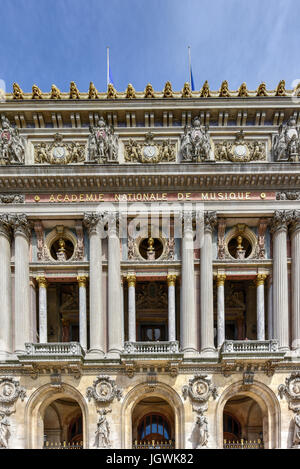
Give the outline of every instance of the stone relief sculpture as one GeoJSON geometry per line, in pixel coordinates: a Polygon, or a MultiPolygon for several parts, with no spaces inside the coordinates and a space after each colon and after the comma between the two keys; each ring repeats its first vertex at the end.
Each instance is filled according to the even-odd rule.
{"type": "Polygon", "coordinates": [[[114,134],[114,130],[113,126],[107,125],[103,117],[100,117],[99,121],[95,127],[90,126],[90,134],[88,140],[88,158],[89,162],[96,163],[118,163],[118,137],[114,134]]]}
{"type": "Polygon", "coordinates": [[[294,116],[292,116],[285,125],[282,125],[279,127],[278,134],[274,136],[273,141],[273,153],[275,161],[298,161],[300,153],[300,131],[299,126],[296,126],[296,121],[294,116]]]}
{"type": "Polygon", "coordinates": [[[295,372],[290,375],[290,377],[286,377],[285,384],[281,384],[278,389],[279,395],[281,399],[285,396],[289,405],[289,409],[293,411],[295,414],[293,421],[294,425],[294,430],[293,434],[292,447],[299,449],[300,447],[300,372],[295,372]]]}
{"type": "Polygon", "coordinates": [[[202,410],[199,413],[199,415],[196,420],[196,426],[197,424],[199,434],[197,447],[198,446],[203,447],[207,446],[208,442],[209,435],[208,430],[208,422],[202,410]]]}
{"type": "Polygon", "coordinates": [[[256,141],[245,141],[245,137],[243,131],[236,134],[236,138],[234,143],[226,140],[221,143],[215,143],[215,155],[216,161],[246,162],[253,161],[262,161],[266,160],[266,151],[264,143],[256,141]]]}
{"type": "Polygon", "coordinates": [[[293,443],[293,447],[295,447],[300,448],[300,410],[298,410],[298,411],[294,418],[294,426],[293,443]]]}
{"type": "Polygon", "coordinates": [[[12,377],[6,376],[0,378],[0,448],[8,448],[10,434],[9,429],[10,424],[8,418],[15,410],[14,406],[19,397],[23,402],[26,396],[26,392],[24,388],[20,386],[20,384],[18,380],[12,377]]]}
{"type": "Polygon", "coordinates": [[[24,139],[20,136],[17,128],[13,128],[10,124],[9,120],[4,116],[2,116],[2,129],[0,132],[0,165],[10,165],[25,164],[25,143],[24,139]]]}
{"type": "Polygon", "coordinates": [[[93,382],[93,386],[87,388],[86,396],[89,401],[93,398],[96,403],[111,403],[116,397],[119,401],[122,396],[122,392],[116,385],[115,381],[111,380],[108,376],[100,376],[93,382]]]}
{"type": "Polygon", "coordinates": [[[152,163],[169,162],[175,161],[176,157],[175,152],[175,145],[171,143],[170,139],[165,140],[161,143],[154,142],[154,135],[150,132],[146,134],[144,142],[140,143],[133,139],[130,139],[127,145],[125,145],[125,161],[129,162],[152,163]]]}
{"type": "Polygon", "coordinates": [[[24,203],[25,201],[25,196],[21,194],[0,194],[0,203],[4,204],[17,203],[24,203]]]}
{"type": "Polygon", "coordinates": [[[85,160],[85,146],[76,142],[63,142],[63,136],[57,132],[54,136],[54,141],[50,144],[45,143],[43,142],[36,145],[34,149],[35,153],[35,163],[40,164],[68,164],[84,162],[85,160]]]}
{"type": "Polygon", "coordinates": [[[193,122],[191,127],[186,126],[184,132],[184,133],[181,137],[181,150],[182,162],[190,162],[213,161],[214,157],[212,150],[209,133],[208,130],[208,126],[201,125],[200,117],[196,117],[193,122]]]}
{"type": "Polygon", "coordinates": [[[107,419],[106,415],[112,411],[112,410],[113,409],[109,408],[107,409],[103,409],[97,410],[98,415],[99,413],[99,418],[97,424],[96,436],[95,441],[95,446],[98,448],[108,448],[111,446],[110,437],[110,426],[107,420],[107,419]]]}
{"type": "Polygon", "coordinates": [[[8,447],[8,442],[10,434],[9,429],[10,424],[9,423],[7,416],[7,413],[1,410],[0,411],[0,448],[4,448],[7,449],[8,447]]]}

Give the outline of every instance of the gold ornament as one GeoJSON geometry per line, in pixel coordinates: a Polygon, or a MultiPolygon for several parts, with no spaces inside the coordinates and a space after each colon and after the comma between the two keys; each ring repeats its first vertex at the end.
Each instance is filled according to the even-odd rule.
{"type": "Polygon", "coordinates": [[[61,99],[61,93],[59,89],[53,84],[51,88],[50,99],[57,100],[57,99],[61,99]]]}
{"type": "Polygon", "coordinates": [[[173,96],[173,92],[171,83],[168,81],[167,81],[164,88],[163,95],[164,98],[172,98],[173,96]]]}
{"type": "Polygon", "coordinates": [[[265,274],[258,274],[256,279],[256,283],[257,287],[263,285],[264,285],[265,279],[266,281],[267,275],[265,274]]]}
{"type": "Polygon", "coordinates": [[[190,86],[190,85],[187,81],[184,85],[183,89],[182,90],[182,98],[188,98],[192,97],[192,92],[190,86]]]}
{"type": "Polygon", "coordinates": [[[135,99],[136,97],[135,90],[132,84],[129,83],[126,91],[126,99],[135,99]]]}
{"type": "Polygon", "coordinates": [[[16,100],[24,99],[24,94],[22,90],[18,84],[17,83],[13,83],[13,99],[18,99],[16,100]]]}
{"type": "Polygon", "coordinates": [[[249,96],[246,83],[244,83],[246,82],[242,83],[238,91],[238,97],[249,97],[249,96]]]}
{"type": "Polygon", "coordinates": [[[117,97],[117,93],[114,87],[111,83],[108,84],[107,93],[107,99],[116,99],[117,97]]]}
{"type": "Polygon", "coordinates": [[[259,86],[257,90],[257,92],[256,96],[261,97],[268,96],[268,94],[266,89],[266,85],[263,81],[259,86]]]}
{"type": "Polygon", "coordinates": [[[150,83],[148,84],[147,85],[145,89],[144,96],[146,98],[155,98],[155,96],[153,88],[151,84],[150,83]]]}
{"type": "Polygon", "coordinates": [[[224,274],[218,274],[217,277],[217,287],[224,286],[225,281],[226,279],[226,275],[224,274]]]}
{"type": "Polygon", "coordinates": [[[226,80],[222,82],[221,87],[219,93],[219,97],[230,97],[230,94],[228,86],[228,82],[226,80]]]}
{"type": "Polygon", "coordinates": [[[80,99],[80,95],[76,85],[74,81],[70,82],[70,88],[69,99],[80,99]]]}
{"type": "Polygon", "coordinates": [[[132,274],[131,275],[127,275],[128,288],[129,287],[135,287],[136,285],[136,276],[132,274]]]}
{"type": "Polygon", "coordinates": [[[154,240],[151,236],[148,240],[148,246],[147,251],[151,253],[154,252],[154,240]]]}
{"type": "Polygon", "coordinates": [[[209,85],[207,79],[204,84],[200,93],[200,97],[205,98],[207,98],[211,96],[210,93],[209,85]]]}
{"type": "Polygon", "coordinates": [[[239,251],[245,250],[244,249],[242,245],[242,240],[243,240],[242,236],[238,235],[236,239],[237,239],[237,243],[238,243],[236,250],[239,251]]]}
{"type": "Polygon", "coordinates": [[[42,93],[38,86],[34,84],[32,87],[32,99],[42,99],[42,93]]]}
{"type": "Polygon", "coordinates": [[[86,284],[87,278],[86,276],[78,276],[77,279],[79,287],[79,288],[82,287],[86,288],[86,284]]]}
{"type": "Polygon", "coordinates": [[[88,99],[97,99],[99,98],[97,89],[96,88],[94,84],[92,83],[94,82],[90,82],[89,88],[88,99]]]}
{"type": "Polygon", "coordinates": [[[175,286],[176,282],[176,277],[177,279],[176,275],[170,274],[167,277],[167,281],[168,287],[173,286],[175,286]]]}
{"type": "Polygon", "coordinates": [[[48,284],[47,279],[45,277],[41,276],[37,277],[36,276],[36,280],[38,284],[39,288],[47,288],[48,284]]]}
{"type": "Polygon", "coordinates": [[[275,96],[286,96],[285,81],[283,80],[281,80],[278,85],[277,87],[275,96]]]}

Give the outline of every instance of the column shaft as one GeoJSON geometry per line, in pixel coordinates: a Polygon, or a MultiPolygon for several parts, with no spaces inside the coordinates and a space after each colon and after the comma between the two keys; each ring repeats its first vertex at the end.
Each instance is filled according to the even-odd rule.
{"type": "Polygon", "coordinates": [[[264,341],[265,339],[265,309],[264,302],[265,304],[264,295],[264,282],[267,276],[264,274],[258,274],[256,283],[257,287],[257,340],[260,341],[264,341]]]}
{"type": "Polygon", "coordinates": [[[273,324],[273,282],[271,278],[269,282],[268,295],[268,340],[274,339],[273,324]]]}
{"type": "Polygon", "coordinates": [[[0,317],[0,360],[2,355],[4,359],[8,354],[12,352],[12,337],[13,333],[12,328],[11,301],[11,256],[10,233],[10,228],[7,214],[0,217],[0,296],[1,300],[0,317]]]}
{"type": "Polygon", "coordinates": [[[291,288],[292,298],[292,350],[300,350],[300,225],[299,214],[297,219],[292,226],[291,238],[292,264],[292,273],[291,280],[292,284],[291,288]]]}
{"type": "Polygon", "coordinates": [[[78,276],[77,279],[79,287],[79,340],[83,350],[87,351],[87,309],[86,286],[86,276],[78,276]]]}
{"type": "Polygon", "coordinates": [[[45,278],[46,277],[37,277],[37,281],[39,286],[39,342],[42,343],[47,343],[48,341],[47,326],[47,282],[45,278]]]}
{"type": "Polygon", "coordinates": [[[167,279],[168,283],[168,340],[174,342],[172,341],[176,341],[176,316],[175,295],[175,288],[176,276],[174,275],[168,275],[167,279]]]}
{"type": "Polygon", "coordinates": [[[128,338],[129,342],[136,342],[136,314],[135,295],[135,291],[136,279],[135,275],[127,275],[128,287],[128,332],[129,330],[128,338]]]}
{"type": "Polygon", "coordinates": [[[217,303],[218,307],[217,316],[217,339],[218,349],[221,348],[225,340],[225,307],[224,284],[227,276],[222,274],[217,276],[217,303]]]}

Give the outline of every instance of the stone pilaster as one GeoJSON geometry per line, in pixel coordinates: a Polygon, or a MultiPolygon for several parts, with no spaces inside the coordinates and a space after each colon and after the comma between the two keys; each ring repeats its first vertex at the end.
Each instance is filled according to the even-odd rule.
{"type": "Polygon", "coordinates": [[[168,290],[168,340],[172,342],[176,340],[176,314],[175,297],[175,293],[176,275],[171,274],[167,276],[168,290]]]}
{"type": "Polygon", "coordinates": [[[7,358],[12,351],[12,338],[13,334],[12,327],[11,302],[11,226],[11,216],[4,214],[0,216],[0,296],[1,300],[0,317],[0,360],[7,358]]]}
{"type": "Polygon", "coordinates": [[[219,350],[221,348],[225,340],[225,303],[224,286],[226,278],[226,274],[218,274],[217,279],[217,308],[218,306],[217,313],[217,344],[219,350]]]}
{"type": "Polygon", "coordinates": [[[292,267],[291,284],[292,306],[292,322],[291,326],[292,336],[292,349],[300,351],[300,211],[296,210],[291,213],[291,247],[292,267]]]}
{"type": "Polygon", "coordinates": [[[215,352],[214,341],[214,326],[213,303],[213,277],[212,254],[212,236],[214,228],[217,223],[217,217],[216,212],[205,212],[204,217],[204,237],[200,255],[200,301],[201,323],[201,354],[210,354],[215,352]]]}
{"type": "Polygon", "coordinates": [[[265,310],[264,287],[264,283],[267,276],[266,274],[258,274],[257,277],[256,281],[257,291],[257,340],[260,341],[264,341],[265,339],[265,310]]]}
{"type": "Polygon", "coordinates": [[[19,214],[13,217],[13,225],[15,240],[15,349],[16,353],[22,352],[23,353],[25,349],[25,343],[31,342],[31,329],[30,298],[29,260],[29,244],[31,233],[31,226],[26,215],[24,214],[19,214]]]}
{"type": "Polygon", "coordinates": [[[289,314],[288,291],[287,255],[287,227],[288,219],[286,211],[275,211],[275,212],[272,222],[271,230],[273,234],[273,300],[274,322],[274,338],[279,341],[279,347],[281,351],[289,351],[289,314]]]}
{"type": "Polygon", "coordinates": [[[48,343],[47,324],[47,281],[45,277],[44,276],[40,276],[36,278],[39,288],[39,342],[42,343],[48,343]]]}
{"type": "Polygon", "coordinates": [[[128,338],[129,342],[136,342],[136,313],[135,294],[136,280],[136,276],[133,274],[131,274],[127,276],[128,286],[128,338]]]}
{"type": "Polygon", "coordinates": [[[78,276],[77,278],[79,290],[79,340],[82,347],[86,352],[87,349],[87,307],[86,286],[87,276],[78,276]]]}
{"type": "Polygon", "coordinates": [[[108,219],[108,351],[110,354],[119,355],[124,346],[124,322],[122,310],[121,287],[120,256],[120,241],[117,232],[117,213],[110,213],[108,219]]]}
{"type": "Polygon", "coordinates": [[[186,211],[184,214],[184,226],[182,244],[182,271],[181,294],[181,308],[180,325],[181,347],[182,351],[186,354],[194,354],[198,352],[197,327],[197,323],[195,299],[194,257],[193,226],[192,228],[193,215],[191,211],[186,211]]]}
{"type": "Polygon", "coordinates": [[[103,214],[101,213],[86,213],[83,220],[84,226],[86,226],[89,232],[90,250],[89,256],[90,268],[89,282],[90,296],[90,354],[103,356],[105,352],[105,338],[104,315],[102,297],[102,242],[103,214]]]}

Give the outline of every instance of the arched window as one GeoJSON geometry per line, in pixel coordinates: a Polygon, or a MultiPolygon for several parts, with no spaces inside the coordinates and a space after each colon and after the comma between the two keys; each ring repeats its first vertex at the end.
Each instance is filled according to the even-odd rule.
{"type": "Polygon", "coordinates": [[[69,426],[68,436],[69,438],[69,442],[73,443],[77,442],[81,442],[83,438],[82,419],[82,414],[75,419],[73,420],[69,426]]]}
{"type": "Polygon", "coordinates": [[[138,437],[139,441],[148,440],[152,440],[167,441],[171,439],[170,426],[168,422],[165,417],[160,414],[148,414],[144,416],[139,425],[138,430],[138,437]]]}
{"type": "Polygon", "coordinates": [[[223,425],[224,439],[229,440],[240,440],[241,438],[241,426],[238,420],[228,413],[224,413],[223,418],[223,425]]]}

